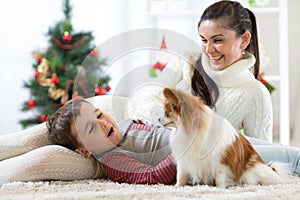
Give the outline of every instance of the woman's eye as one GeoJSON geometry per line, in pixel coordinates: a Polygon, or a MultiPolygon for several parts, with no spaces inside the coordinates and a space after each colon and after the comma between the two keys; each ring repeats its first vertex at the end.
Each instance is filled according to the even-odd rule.
{"type": "Polygon", "coordinates": [[[220,39],[217,40],[215,40],[215,43],[219,43],[223,41],[220,39]]]}

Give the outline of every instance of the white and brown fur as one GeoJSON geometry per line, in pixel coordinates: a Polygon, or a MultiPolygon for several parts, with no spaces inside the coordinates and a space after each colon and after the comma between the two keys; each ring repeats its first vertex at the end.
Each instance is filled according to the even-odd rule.
{"type": "Polygon", "coordinates": [[[235,129],[227,120],[217,115],[214,111],[204,104],[202,100],[198,97],[193,96],[182,91],[170,88],[166,88],[162,91],[165,97],[164,105],[165,113],[165,118],[169,123],[174,123],[176,128],[170,136],[170,143],[172,151],[177,167],[177,181],[176,186],[181,186],[188,183],[189,178],[192,178],[192,184],[206,184],[224,188],[235,185],[249,184],[254,185],[260,184],[264,185],[280,183],[287,177],[289,173],[286,166],[273,162],[267,166],[248,141],[240,134],[235,129]]]}

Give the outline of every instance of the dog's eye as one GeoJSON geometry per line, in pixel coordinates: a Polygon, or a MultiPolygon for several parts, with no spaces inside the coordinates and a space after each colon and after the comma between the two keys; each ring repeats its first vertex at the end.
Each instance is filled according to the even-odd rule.
{"type": "Polygon", "coordinates": [[[172,108],[173,110],[177,110],[177,105],[176,104],[172,104],[172,108]]]}
{"type": "Polygon", "coordinates": [[[165,111],[164,114],[165,117],[168,117],[168,115],[169,117],[168,112],[165,111]]]}

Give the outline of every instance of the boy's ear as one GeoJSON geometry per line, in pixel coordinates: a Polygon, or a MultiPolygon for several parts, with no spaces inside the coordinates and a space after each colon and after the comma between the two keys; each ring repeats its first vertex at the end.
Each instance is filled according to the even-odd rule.
{"type": "Polygon", "coordinates": [[[76,151],[74,152],[78,153],[83,156],[87,158],[90,158],[91,154],[92,155],[90,151],[86,150],[84,147],[80,147],[74,150],[76,151]]]}

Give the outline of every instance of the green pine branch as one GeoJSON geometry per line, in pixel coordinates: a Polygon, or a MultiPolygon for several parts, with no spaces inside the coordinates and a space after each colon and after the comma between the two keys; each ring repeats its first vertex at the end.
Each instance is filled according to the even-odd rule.
{"type": "Polygon", "coordinates": [[[63,10],[65,17],[65,19],[71,19],[71,14],[72,8],[70,4],[70,1],[68,0],[64,0],[63,6],[63,10]]]}

